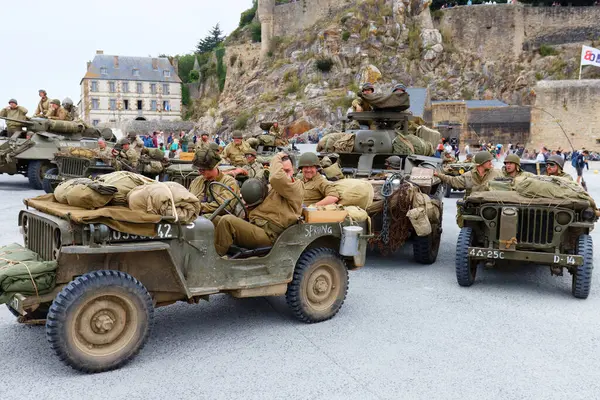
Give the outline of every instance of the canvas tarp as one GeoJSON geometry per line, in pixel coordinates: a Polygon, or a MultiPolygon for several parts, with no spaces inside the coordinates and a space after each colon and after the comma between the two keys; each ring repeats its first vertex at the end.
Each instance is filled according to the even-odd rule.
{"type": "Polygon", "coordinates": [[[369,181],[357,179],[343,179],[332,183],[340,195],[339,205],[344,206],[356,206],[366,210],[372,203],[374,195],[373,188],[369,181]]]}
{"type": "Polygon", "coordinates": [[[101,176],[98,180],[108,185],[116,187],[118,191],[114,196],[110,204],[121,205],[127,205],[127,196],[132,189],[138,186],[157,183],[155,181],[142,175],[126,171],[117,171],[101,176]]]}
{"type": "Polygon", "coordinates": [[[87,210],[83,208],[70,206],[66,204],[57,203],[52,193],[24,200],[25,205],[45,213],[81,224],[99,223],[104,224],[115,230],[125,233],[144,236],[156,236],[156,224],[161,221],[161,216],[139,211],[134,211],[124,206],[109,206],[93,210],[87,210]]]}
{"type": "Polygon", "coordinates": [[[512,204],[521,205],[542,205],[562,207],[578,209],[584,209],[590,206],[589,202],[581,199],[563,199],[541,198],[543,197],[534,198],[526,197],[521,195],[515,191],[485,191],[472,193],[465,202],[474,204],[493,203],[499,203],[508,205],[512,204]]]}
{"type": "Polygon", "coordinates": [[[182,223],[189,223],[194,221],[198,216],[201,210],[200,202],[196,196],[191,193],[183,186],[175,182],[162,182],[157,184],[140,186],[131,190],[128,196],[129,209],[165,216],[177,216],[177,220],[182,223]]]}
{"type": "Polygon", "coordinates": [[[404,111],[410,109],[410,97],[408,93],[403,93],[399,92],[386,94],[382,93],[378,93],[368,94],[360,92],[357,94],[370,104],[374,110],[381,109],[392,111],[404,111]]]}

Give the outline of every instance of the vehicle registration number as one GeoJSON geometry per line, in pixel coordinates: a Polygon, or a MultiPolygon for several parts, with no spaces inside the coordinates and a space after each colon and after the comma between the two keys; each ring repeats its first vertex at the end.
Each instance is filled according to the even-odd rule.
{"type": "Polygon", "coordinates": [[[506,254],[502,251],[494,250],[483,250],[471,249],[469,253],[470,256],[483,257],[490,259],[504,259],[506,254]]]}
{"type": "Polygon", "coordinates": [[[157,235],[153,237],[139,235],[135,235],[114,230],[111,229],[110,240],[111,242],[128,241],[144,240],[155,239],[169,239],[175,237],[175,229],[173,229],[173,225],[165,223],[161,223],[157,225],[157,235]]]}

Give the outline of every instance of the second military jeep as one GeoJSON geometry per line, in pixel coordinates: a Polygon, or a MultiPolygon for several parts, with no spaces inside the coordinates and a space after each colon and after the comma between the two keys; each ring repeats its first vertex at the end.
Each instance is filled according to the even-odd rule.
{"type": "MultiPolygon", "coordinates": [[[[59,358],[74,369],[86,372],[101,372],[121,367],[136,355],[146,342],[153,319],[154,309],[181,301],[193,304],[217,294],[227,294],[237,298],[264,296],[285,296],[292,313],[300,321],[311,323],[329,320],[339,311],[346,297],[348,286],[348,271],[360,268],[365,264],[368,231],[367,223],[358,223],[364,232],[360,235],[355,222],[349,230],[350,221],[323,223],[305,223],[301,220],[286,229],[271,247],[247,249],[232,246],[228,256],[220,257],[214,248],[215,228],[212,221],[202,216],[189,224],[181,224],[171,218],[145,214],[142,221],[128,207],[107,207],[103,209],[84,211],[56,203],[50,194],[25,201],[29,208],[20,213],[19,220],[26,247],[38,254],[41,260],[57,260],[57,265],[54,290],[46,294],[32,295],[13,293],[6,306],[23,322],[46,318],[46,334],[52,348],[59,358]],[[355,240],[348,244],[350,231],[355,240]]],[[[234,194],[234,198],[224,201],[215,215],[228,207],[231,201],[241,204],[242,200],[234,194]]]]}
{"type": "Polygon", "coordinates": [[[598,217],[588,201],[539,198],[535,199],[523,197],[512,191],[490,191],[474,193],[462,202],[464,225],[460,232],[456,246],[456,275],[459,286],[470,286],[474,283],[478,268],[483,266],[490,267],[512,264],[529,265],[548,265],[553,275],[562,275],[565,268],[572,276],[572,295],[584,299],[588,297],[592,281],[593,257],[593,243],[590,234],[598,217]]]}
{"type": "MultiPolygon", "coordinates": [[[[462,163],[459,162],[455,163],[448,163],[443,165],[443,170],[444,174],[451,176],[459,176],[464,174],[474,168],[475,164],[471,163],[462,163]]],[[[444,197],[449,198],[453,190],[455,191],[459,191],[461,190],[454,189],[449,185],[445,185],[445,192],[444,197]]]]}

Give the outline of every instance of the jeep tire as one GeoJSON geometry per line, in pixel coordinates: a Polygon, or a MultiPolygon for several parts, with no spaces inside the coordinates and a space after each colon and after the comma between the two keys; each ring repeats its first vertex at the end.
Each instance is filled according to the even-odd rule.
{"type": "Polygon", "coordinates": [[[418,263],[427,265],[432,264],[436,261],[438,255],[441,239],[442,230],[440,224],[432,224],[432,232],[430,235],[421,237],[415,236],[413,243],[413,254],[414,260],[418,263]]]}
{"type": "MultiPolygon", "coordinates": [[[[59,185],[54,181],[50,179],[49,179],[44,176],[44,178],[42,182],[42,187],[46,194],[47,193],[54,193],[55,188],[59,185]]],[[[53,175],[58,175],[58,168],[51,168],[46,171],[45,176],[46,174],[53,175]]]]}
{"type": "Polygon", "coordinates": [[[47,170],[50,169],[52,164],[45,160],[33,160],[28,163],[27,168],[27,175],[29,182],[30,186],[34,189],[39,190],[43,189],[43,181],[47,170]]]}
{"type": "Polygon", "coordinates": [[[146,342],[153,319],[154,310],[151,296],[143,285],[130,275],[119,271],[101,270],[85,274],[70,282],[55,298],[50,308],[46,323],[46,336],[52,348],[61,361],[77,370],[88,373],[102,372],[119,368],[124,365],[136,355],[146,342]]]}
{"type": "Polygon", "coordinates": [[[293,275],[293,279],[288,285],[286,300],[295,317],[299,320],[308,323],[320,322],[330,319],[338,313],[346,297],[348,286],[348,271],[342,258],[335,250],[328,248],[316,248],[304,252],[297,262],[293,275]]]}
{"type": "Polygon", "coordinates": [[[583,257],[583,264],[575,268],[572,273],[572,293],[575,298],[586,299],[589,295],[592,282],[593,260],[593,241],[591,236],[587,234],[583,234],[578,237],[577,254],[583,257]]]}
{"type": "Polygon", "coordinates": [[[472,228],[468,227],[462,227],[456,244],[455,266],[457,282],[460,286],[467,287],[472,285],[475,281],[477,269],[477,261],[471,260],[468,254],[468,248],[472,246],[474,238],[472,228]]]}

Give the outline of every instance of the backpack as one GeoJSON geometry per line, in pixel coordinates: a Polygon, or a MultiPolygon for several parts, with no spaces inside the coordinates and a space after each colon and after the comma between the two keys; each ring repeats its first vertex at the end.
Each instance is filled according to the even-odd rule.
{"type": "Polygon", "coordinates": [[[577,168],[577,164],[579,153],[578,151],[574,151],[571,156],[571,163],[574,168],[577,168]]]}

